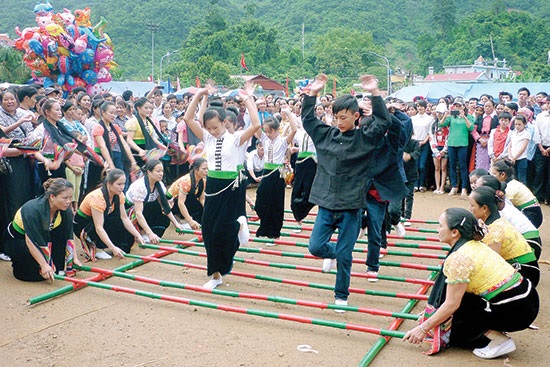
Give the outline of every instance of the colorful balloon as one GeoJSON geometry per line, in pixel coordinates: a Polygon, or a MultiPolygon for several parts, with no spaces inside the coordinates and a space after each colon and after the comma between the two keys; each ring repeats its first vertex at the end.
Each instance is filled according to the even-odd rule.
{"type": "Polygon", "coordinates": [[[28,41],[28,45],[29,49],[38,55],[43,56],[44,52],[44,49],[42,45],[38,40],[32,39],[28,41]]]}
{"type": "Polygon", "coordinates": [[[36,18],[36,22],[37,24],[40,28],[45,29],[47,25],[51,24],[53,22],[52,20],[52,16],[50,15],[44,15],[42,16],[37,16],[36,18]]]}
{"type": "Polygon", "coordinates": [[[86,87],[88,95],[94,96],[103,93],[103,88],[98,84],[94,84],[96,85],[89,85],[86,87]]]}
{"type": "Polygon", "coordinates": [[[37,4],[34,8],[34,13],[38,15],[44,15],[50,13],[52,13],[54,10],[53,6],[49,3],[49,0],[46,0],[46,2],[37,4]]]}
{"type": "Polygon", "coordinates": [[[80,60],[82,63],[83,64],[90,64],[94,62],[94,58],[95,54],[94,50],[87,48],[80,56],[80,60]]]}
{"type": "Polygon", "coordinates": [[[80,27],[91,27],[90,17],[91,11],[92,10],[88,7],[87,7],[83,10],[79,9],[74,11],[75,20],[76,24],[80,27]]]}
{"type": "Polygon", "coordinates": [[[99,83],[110,82],[112,78],[109,69],[118,66],[113,60],[114,56],[113,50],[114,46],[110,38],[104,31],[108,24],[104,17],[100,17],[100,21],[92,28],[90,21],[91,10],[87,7],[82,10],[76,10],[73,15],[70,10],[64,8],[62,12],[56,13],[48,0],[44,0],[34,7],[36,27],[29,27],[22,30],[16,26],[15,31],[19,38],[15,40],[15,47],[24,52],[23,59],[25,65],[29,68],[34,79],[40,79],[47,88],[56,82],[63,86],[64,96],[75,87],[80,86],[87,88],[88,92],[93,95],[104,92],[99,83]]]}
{"type": "Polygon", "coordinates": [[[100,83],[106,83],[111,81],[112,79],[112,77],[109,71],[105,67],[101,67],[97,73],[97,82],[100,83]]]}
{"type": "Polygon", "coordinates": [[[102,16],[100,18],[100,22],[93,27],[93,32],[98,38],[103,36],[104,32],[104,30],[106,27],[108,23],[106,19],[102,16]]]}
{"type": "Polygon", "coordinates": [[[49,34],[50,36],[57,37],[63,33],[65,33],[65,31],[63,27],[57,24],[53,23],[52,23],[45,26],[46,30],[49,34]]]}
{"type": "Polygon", "coordinates": [[[114,55],[112,50],[110,48],[106,47],[101,47],[96,50],[95,58],[95,62],[101,67],[105,66],[112,60],[114,55]]]}
{"type": "Polygon", "coordinates": [[[87,46],[87,37],[88,36],[84,35],[80,37],[79,37],[74,41],[73,52],[80,54],[84,52],[86,50],[87,46]]]}
{"type": "Polygon", "coordinates": [[[98,78],[97,73],[92,70],[86,70],[81,73],[81,78],[89,84],[95,84],[98,82],[98,78]]]}

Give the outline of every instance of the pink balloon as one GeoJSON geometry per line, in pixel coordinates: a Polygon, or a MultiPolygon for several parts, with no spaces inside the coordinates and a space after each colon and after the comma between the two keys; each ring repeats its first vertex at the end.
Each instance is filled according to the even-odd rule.
{"type": "Polygon", "coordinates": [[[103,83],[110,82],[112,79],[112,77],[109,71],[104,67],[103,67],[101,68],[100,68],[97,74],[97,82],[99,83],[103,83]]]}
{"type": "Polygon", "coordinates": [[[94,96],[103,93],[103,88],[98,84],[91,85],[91,84],[86,87],[88,95],[94,96]]]}
{"type": "Polygon", "coordinates": [[[73,51],[78,54],[80,54],[84,52],[86,50],[87,46],[87,37],[88,36],[84,35],[80,37],[79,37],[75,40],[74,45],[73,51]]]}
{"type": "Polygon", "coordinates": [[[108,64],[113,58],[113,50],[107,47],[99,47],[96,51],[95,58],[95,62],[99,64],[100,68],[108,64]]]}

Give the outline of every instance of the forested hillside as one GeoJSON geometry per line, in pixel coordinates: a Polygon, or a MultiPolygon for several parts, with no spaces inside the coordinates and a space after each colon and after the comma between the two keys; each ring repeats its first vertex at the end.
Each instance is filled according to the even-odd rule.
{"type": "MultiPolygon", "coordinates": [[[[251,73],[263,73],[283,81],[288,75],[291,80],[311,76],[321,70],[335,76],[344,84],[356,79],[357,75],[366,71],[385,75],[385,59],[372,55],[372,51],[387,57],[392,70],[399,69],[426,75],[428,66],[434,66],[437,72],[444,64],[472,62],[479,55],[492,59],[490,37],[493,41],[495,57],[507,60],[514,69],[522,71],[522,78],[549,81],[550,71],[546,61],[550,36],[550,2],[542,0],[431,0],[374,1],[242,0],[50,0],[56,11],[81,9],[88,5],[92,10],[92,23],[97,23],[102,15],[110,22],[106,29],[115,46],[115,60],[120,66],[112,72],[115,79],[146,79],[151,73],[151,33],[145,24],[152,23],[160,26],[155,34],[155,80],[159,77],[160,60],[168,51],[181,50],[163,60],[163,76],[179,77],[185,85],[192,83],[196,77],[214,76],[218,81],[227,83],[229,74],[239,74],[242,53],[251,73]]],[[[1,0],[0,33],[7,33],[15,39],[14,27],[36,26],[33,10],[36,0],[1,0]]]]}

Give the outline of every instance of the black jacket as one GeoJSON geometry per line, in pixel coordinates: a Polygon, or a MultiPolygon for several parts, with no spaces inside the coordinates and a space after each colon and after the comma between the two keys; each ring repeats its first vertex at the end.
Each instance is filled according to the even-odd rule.
{"type": "Polygon", "coordinates": [[[369,176],[368,167],[369,163],[368,158],[377,147],[387,131],[392,121],[389,113],[381,97],[372,97],[373,121],[367,126],[363,125],[358,129],[353,129],[343,133],[335,127],[327,125],[315,117],[314,111],[316,99],[314,96],[306,96],[302,104],[302,118],[304,128],[315,144],[318,160],[318,165],[309,200],[313,203],[330,210],[348,210],[364,208],[366,203],[365,187],[369,176]]]}

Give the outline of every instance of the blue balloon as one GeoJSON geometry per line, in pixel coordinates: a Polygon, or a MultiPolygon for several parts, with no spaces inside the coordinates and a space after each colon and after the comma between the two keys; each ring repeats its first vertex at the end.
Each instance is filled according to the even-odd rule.
{"type": "Polygon", "coordinates": [[[72,75],[67,75],[66,80],[67,82],[70,86],[74,86],[75,82],[75,81],[72,75]]]}
{"type": "MultiPolygon", "coordinates": [[[[59,74],[58,78],[57,79],[57,84],[62,85],[65,83],[66,78],[64,74],[59,74]]],[[[44,83],[44,86],[46,86],[46,83],[44,83]]]]}
{"type": "Polygon", "coordinates": [[[96,84],[97,82],[97,73],[92,70],[86,70],[81,74],[81,78],[89,84],[96,84]]]}
{"type": "Polygon", "coordinates": [[[85,34],[87,35],[88,43],[88,47],[90,47],[94,50],[96,49],[98,45],[102,42],[104,42],[108,39],[102,38],[100,39],[96,37],[91,28],[92,27],[79,27],[80,31],[81,34],[85,34]]]}
{"type": "Polygon", "coordinates": [[[54,55],[57,53],[58,47],[58,43],[54,41],[50,41],[48,44],[47,49],[48,47],[48,54],[50,55],[54,55]]]}
{"type": "Polygon", "coordinates": [[[71,73],[75,74],[77,75],[81,73],[83,69],[82,67],[82,63],[81,59],[82,55],[74,54],[76,53],[71,52],[70,56],[71,66],[71,73]]]}
{"type": "Polygon", "coordinates": [[[42,45],[39,41],[35,39],[31,39],[28,43],[30,49],[37,54],[41,56],[43,56],[44,49],[42,45]]]}
{"type": "Polygon", "coordinates": [[[89,64],[93,63],[95,55],[95,51],[89,48],[80,55],[80,60],[82,64],[89,64]]]}
{"type": "Polygon", "coordinates": [[[46,77],[45,77],[43,81],[43,84],[44,88],[47,88],[56,83],[51,79],[46,77]]]}

